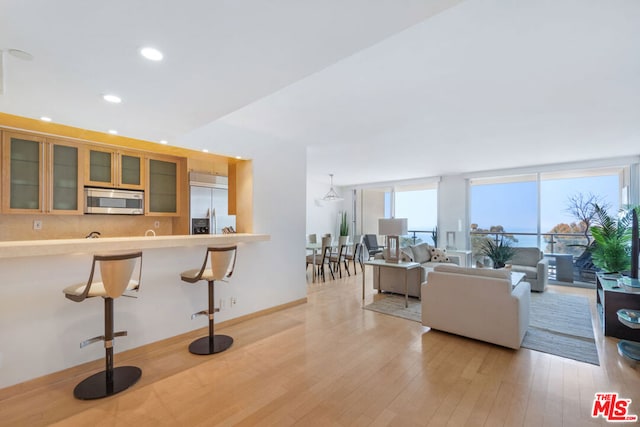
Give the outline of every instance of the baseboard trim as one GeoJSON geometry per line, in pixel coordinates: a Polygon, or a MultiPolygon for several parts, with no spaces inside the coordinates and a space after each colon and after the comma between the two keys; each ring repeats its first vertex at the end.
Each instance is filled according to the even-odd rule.
{"type": "MultiPolygon", "coordinates": [[[[0,389],[0,401],[22,394],[41,387],[51,386],[57,383],[65,382],[78,377],[78,381],[90,371],[104,368],[104,358],[89,362],[29,380],[0,389]]],[[[129,363],[134,360],[145,357],[151,357],[154,353],[159,354],[171,351],[175,346],[182,346],[186,343],[207,333],[209,327],[203,327],[175,336],[117,353],[119,364],[129,363]]],[[[216,330],[222,329],[283,310],[307,303],[307,297],[234,318],[216,324],[216,330]]],[[[207,360],[203,357],[202,361],[207,360]]]]}

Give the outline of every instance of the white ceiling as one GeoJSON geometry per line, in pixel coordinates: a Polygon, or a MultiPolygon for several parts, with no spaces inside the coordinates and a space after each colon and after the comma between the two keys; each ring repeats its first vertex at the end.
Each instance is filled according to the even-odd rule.
{"type": "Polygon", "coordinates": [[[328,180],[327,173],[335,173],[335,185],[395,180],[474,171],[640,154],[640,3],[636,0],[321,0],[242,1],[186,0],[180,1],[0,0],[0,47],[4,52],[4,93],[0,94],[0,111],[30,117],[51,116],[56,122],[101,131],[117,129],[120,135],[179,144],[186,134],[216,120],[308,147],[308,175],[313,180],[328,180]],[[151,63],[136,53],[143,45],[155,45],[166,54],[162,63],[151,63]],[[28,51],[35,59],[27,62],[5,53],[10,48],[28,51]],[[108,91],[122,96],[122,105],[110,105],[100,99],[108,91]]]}

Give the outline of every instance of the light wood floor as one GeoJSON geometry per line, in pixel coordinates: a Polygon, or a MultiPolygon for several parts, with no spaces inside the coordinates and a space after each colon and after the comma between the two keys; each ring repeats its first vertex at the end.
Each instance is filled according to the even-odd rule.
{"type": "MultiPolygon", "coordinates": [[[[615,339],[603,338],[596,319],[595,329],[601,366],[595,366],[525,349],[516,351],[431,330],[417,323],[361,309],[361,273],[354,277],[308,285],[308,303],[218,330],[236,338],[233,347],[224,353],[205,357],[190,355],[186,348],[191,337],[181,337],[131,353],[116,355],[116,365],[131,364],[142,367],[143,375],[138,384],[117,396],[97,401],[77,401],[71,395],[77,382],[101,366],[97,363],[0,391],[0,425],[15,426],[61,425],[124,426],[296,425],[449,426],[577,426],[606,425],[605,420],[590,417],[595,392],[614,392],[632,400],[631,413],[640,414],[640,371],[624,363],[617,354],[615,339]]],[[[568,292],[589,296],[595,314],[594,290],[552,286],[549,292],[568,292]]],[[[371,289],[365,298],[370,302],[375,296],[371,289]]]]}

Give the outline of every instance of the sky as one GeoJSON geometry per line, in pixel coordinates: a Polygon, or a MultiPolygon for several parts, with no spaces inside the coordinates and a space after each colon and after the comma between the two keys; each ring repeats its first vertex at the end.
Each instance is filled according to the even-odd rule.
{"type": "MultiPolygon", "coordinates": [[[[471,186],[471,223],[477,223],[480,228],[486,229],[493,225],[502,225],[506,231],[521,232],[537,232],[537,186],[535,181],[515,183],[471,186]]],[[[592,194],[611,205],[610,212],[616,213],[620,203],[618,194],[619,182],[618,176],[614,175],[550,180],[542,180],[540,193],[541,207],[541,232],[550,231],[556,224],[576,222],[578,220],[567,212],[569,197],[581,193],[585,195],[592,194]]]]}
{"type": "MultiPolygon", "coordinates": [[[[519,232],[537,232],[537,181],[528,181],[502,184],[476,185],[471,186],[470,220],[484,230],[494,225],[502,225],[506,231],[519,232]]],[[[567,212],[569,197],[581,193],[585,195],[592,194],[611,205],[610,212],[616,213],[620,205],[619,190],[619,179],[617,175],[605,175],[576,178],[541,180],[541,232],[550,231],[556,224],[576,222],[576,218],[567,212]]],[[[396,192],[395,217],[409,218],[409,230],[432,230],[437,223],[437,189],[396,192]]]]}

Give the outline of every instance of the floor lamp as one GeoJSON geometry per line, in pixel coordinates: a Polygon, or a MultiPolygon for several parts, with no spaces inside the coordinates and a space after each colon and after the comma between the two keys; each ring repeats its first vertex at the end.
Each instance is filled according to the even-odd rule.
{"type": "Polygon", "coordinates": [[[400,261],[400,249],[399,236],[408,234],[408,218],[380,218],[378,224],[378,234],[387,236],[387,255],[384,259],[388,262],[397,263],[400,261]]]}

